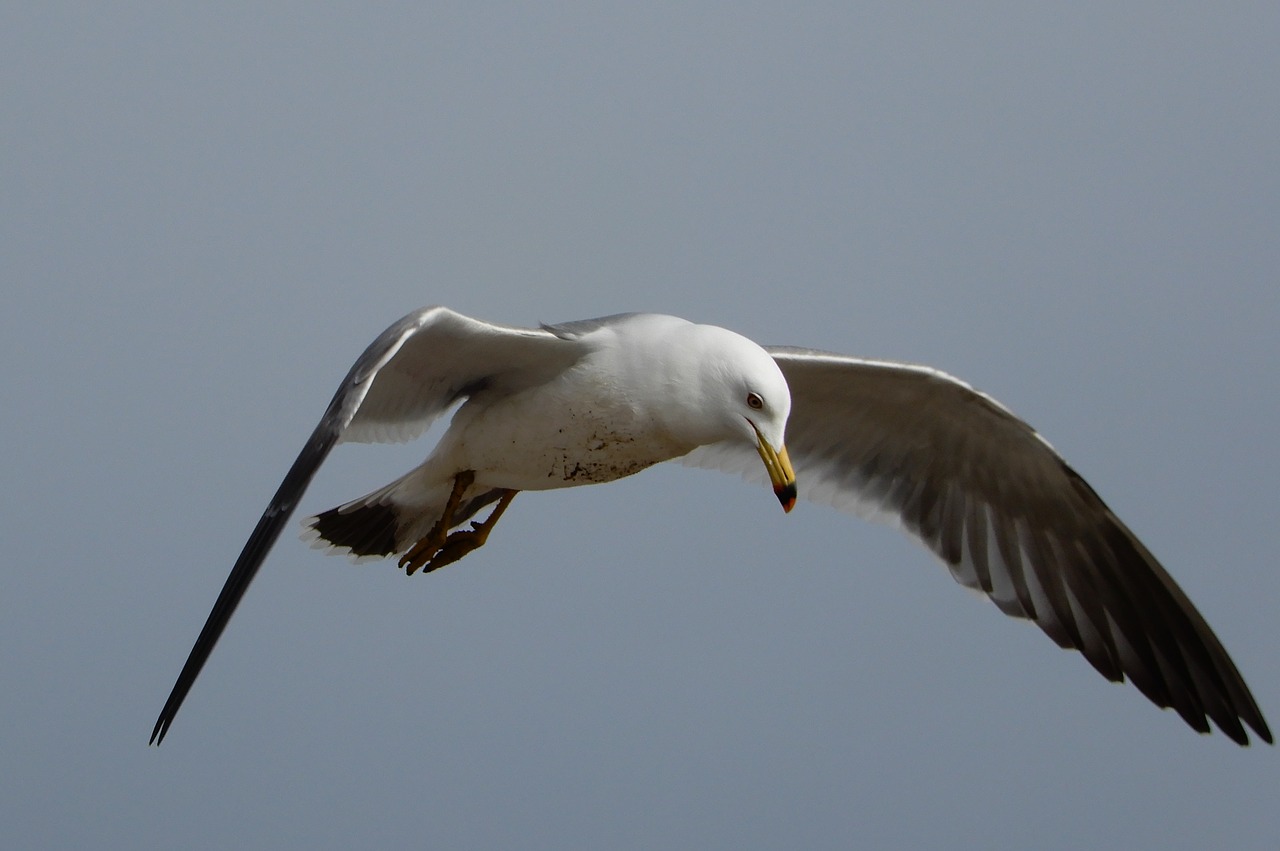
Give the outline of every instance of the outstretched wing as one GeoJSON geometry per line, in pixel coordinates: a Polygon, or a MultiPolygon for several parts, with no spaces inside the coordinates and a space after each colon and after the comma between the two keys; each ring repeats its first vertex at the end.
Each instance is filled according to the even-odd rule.
{"type": "MultiPolygon", "coordinates": [[[[1102,675],[1116,682],[1128,677],[1156,705],[1174,708],[1196,731],[1209,732],[1208,716],[1238,744],[1248,743],[1242,720],[1268,743],[1272,736],[1243,679],[1207,623],[1159,563],[1078,474],[1032,428],[991,399],[950,376],[924,367],[859,359],[795,348],[770,348],[790,386],[793,404],[786,441],[797,473],[800,496],[902,526],[941,558],[959,583],[988,595],[1005,614],[1031,619],[1062,647],[1078,649],[1102,675]]],[[[728,449],[718,447],[694,452],[688,463],[741,470],[751,461],[731,458],[728,449]]]]}
{"type": "Polygon", "coordinates": [[[160,743],[235,609],[325,457],[339,441],[382,442],[409,440],[422,434],[438,416],[460,400],[480,393],[505,394],[550,379],[576,361],[584,350],[581,343],[541,329],[522,329],[478,321],[441,307],[429,307],[406,316],[384,331],[357,359],[251,534],[233,567],[152,731],[151,743],[160,743]]]}

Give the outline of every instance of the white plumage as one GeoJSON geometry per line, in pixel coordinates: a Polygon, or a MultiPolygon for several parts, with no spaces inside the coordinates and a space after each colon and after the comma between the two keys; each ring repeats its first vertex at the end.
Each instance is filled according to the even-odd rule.
{"type": "Polygon", "coordinates": [[[769,480],[788,511],[796,496],[899,525],[941,557],[959,583],[988,596],[1004,613],[1032,620],[1062,647],[1078,649],[1098,671],[1111,680],[1129,679],[1158,706],[1174,708],[1191,727],[1207,733],[1210,718],[1234,741],[1247,744],[1246,724],[1268,743],[1272,735],[1241,676],[1209,626],[1153,556],[1042,437],[996,401],[937,369],[791,348],[763,348],[732,332],[661,315],[631,314],[536,328],[501,327],[434,306],[406,316],[378,337],[352,368],[246,544],[156,724],[151,741],[160,741],[243,594],[325,456],[339,441],[396,442],[421,435],[437,417],[460,402],[449,427],[423,464],[381,489],[308,520],[304,538],[359,558],[399,554],[407,572],[450,564],[478,547],[517,492],[609,482],[671,458],[769,480]],[[459,527],[492,504],[489,519],[459,527]]]}

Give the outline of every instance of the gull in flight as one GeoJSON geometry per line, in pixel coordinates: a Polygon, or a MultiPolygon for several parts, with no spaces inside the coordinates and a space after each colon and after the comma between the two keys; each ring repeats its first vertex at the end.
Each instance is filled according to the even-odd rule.
{"type": "Polygon", "coordinates": [[[239,602],[323,460],[338,442],[401,442],[421,435],[439,415],[458,405],[444,434],[423,463],[387,486],[305,521],[304,539],[354,558],[396,556],[406,575],[443,568],[482,546],[518,492],[610,482],[672,458],[768,480],[786,512],[799,497],[898,524],[940,557],[960,584],[986,595],[1006,614],[1032,620],[1060,646],[1077,650],[1109,681],[1129,680],[1157,706],[1174,709],[1195,731],[1210,732],[1209,720],[1241,746],[1249,742],[1245,724],[1269,744],[1273,736],[1240,673],[1202,616],[1155,558],[1088,485],[1034,430],[994,400],[936,369],[787,347],[763,347],[725,329],[654,314],[629,314],[534,328],[504,327],[433,306],[408,315],[383,332],[355,362],[237,559],[153,729],[151,743],[160,743],[239,602]]]}

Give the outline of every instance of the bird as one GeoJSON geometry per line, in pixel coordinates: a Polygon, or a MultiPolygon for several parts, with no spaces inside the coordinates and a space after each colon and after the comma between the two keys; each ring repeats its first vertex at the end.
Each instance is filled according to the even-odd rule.
{"type": "Polygon", "coordinates": [[[393,557],[407,575],[433,572],[481,548],[518,493],[611,482],[672,459],[768,481],[783,510],[790,512],[800,498],[897,525],[932,551],[961,585],[988,597],[1004,614],[1032,621],[1061,647],[1078,651],[1108,681],[1129,681],[1157,707],[1173,709],[1194,731],[1210,733],[1210,722],[1240,746],[1250,744],[1246,724],[1261,741],[1274,743],[1269,727],[1242,676],[1209,625],[1161,564],[1045,439],[996,400],[943,371],[924,366],[785,346],[763,347],[733,331],[665,315],[636,313],[528,327],[493,324],[436,305],[407,314],[380,334],[356,360],[244,545],[157,719],[149,742],[160,745],[230,618],[325,458],[339,442],[396,443],[417,438],[448,411],[449,425],[422,464],[380,489],[304,520],[303,540],[356,560],[393,557]]]}

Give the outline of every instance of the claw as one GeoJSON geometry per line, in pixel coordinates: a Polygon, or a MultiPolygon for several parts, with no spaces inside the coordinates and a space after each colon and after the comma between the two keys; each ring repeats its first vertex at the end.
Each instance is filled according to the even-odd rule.
{"type": "Polygon", "coordinates": [[[472,522],[470,529],[447,532],[453,524],[453,518],[466,490],[474,482],[474,472],[464,471],[455,477],[454,486],[441,517],[426,535],[401,557],[399,564],[409,576],[419,569],[426,573],[457,561],[484,544],[490,531],[512,500],[517,490],[502,490],[500,499],[487,519],[482,522],[472,522]]]}
{"type": "Polygon", "coordinates": [[[401,557],[398,565],[406,570],[406,575],[411,575],[418,569],[428,564],[436,553],[446,544],[449,529],[453,526],[453,517],[466,490],[474,480],[474,471],[463,471],[455,476],[453,487],[440,518],[432,527],[429,532],[401,557]]]}
{"type": "Polygon", "coordinates": [[[423,568],[424,572],[429,572],[457,561],[470,552],[482,545],[483,541],[476,541],[475,531],[463,530],[455,532],[448,536],[444,545],[438,549],[423,568]]]}

